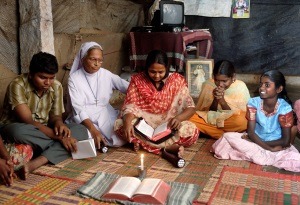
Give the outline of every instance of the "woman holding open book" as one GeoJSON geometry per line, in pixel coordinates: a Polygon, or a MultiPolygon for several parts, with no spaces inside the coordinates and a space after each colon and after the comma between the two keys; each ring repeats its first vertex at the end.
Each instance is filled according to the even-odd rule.
{"type": "Polygon", "coordinates": [[[134,145],[135,151],[139,149],[140,145],[143,149],[156,154],[160,154],[162,150],[177,155],[181,158],[183,157],[184,146],[189,146],[195,143],[199,135],[199,131],[195,125],[187,120],[195,113],[195,105],[192,98],[189,93],[186,81],[183,76],[177,73],[169,74],[168,58],[165,52],[158,50],[153,50],[148,55],[146,61],[146,66],[144,72],[139,73],[132,76],[124,104],[121,111],[121,119],[116,120],[115,127],[116,133],[134,145]],[[142,136],[135,131],[137,121],[141,118],[154,129],[167,122],[167,128],[171,130],[173,134],[167,136],[158,143],[142,136]]]}

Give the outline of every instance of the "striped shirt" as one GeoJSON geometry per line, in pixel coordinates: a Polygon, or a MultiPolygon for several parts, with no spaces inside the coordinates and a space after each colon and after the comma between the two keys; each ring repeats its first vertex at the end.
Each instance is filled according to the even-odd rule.
{"type": "Polygon", "coordinates": [[[15,115],[13,111],[16,106],[22,104],[27,104],[31,111],[33,120],[41,123],[47,126],[49,118],[49,114],[56,115],[60,115],[64,112],[63,97],[63,91],[62,84],[58,80],[54,80],[53,84],[50,87],[41,97],[39,97],[33,85],[28,79],[28,74],[21,74],[14,79],[9,85],[7,89],[4,101],[3,107],[3,111],[2,115],[0,119],[0,123],[6,124],[14,122],[18,122],[15,115]]]}

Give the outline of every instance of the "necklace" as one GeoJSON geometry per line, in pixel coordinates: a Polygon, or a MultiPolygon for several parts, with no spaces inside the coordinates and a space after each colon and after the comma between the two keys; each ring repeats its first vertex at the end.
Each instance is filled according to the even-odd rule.
{"type": "Polygon", "coordinates": [[[98,71],[97,73],[97,81],[96,94],[94,93],[92,88],[89,82],[85,73],[84,74],[85,77],[91,91],[95,99],[96,105],[96,107],[98,102],[97,95],[98,91],[97,93],[98,89],[98,71]]]}

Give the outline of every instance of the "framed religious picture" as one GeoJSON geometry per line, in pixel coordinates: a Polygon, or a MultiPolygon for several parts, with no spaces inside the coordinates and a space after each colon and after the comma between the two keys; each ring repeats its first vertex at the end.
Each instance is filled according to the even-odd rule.
{"type": "Polygon", "coordinates": [[[250,0],[232,0],[233,2],[232,14],[232,18],[250,18],[250,0]]]}
{"type": "Polygon", "coordinates": [[[193,98],[197,98],[199,95],[202,88],[202,85],[207,79],[212,78],[212,73],[213,69],[214,61],[213,59],[187,59],[186,64],[186,81],[187,81],[190,94],[193,98]]]}

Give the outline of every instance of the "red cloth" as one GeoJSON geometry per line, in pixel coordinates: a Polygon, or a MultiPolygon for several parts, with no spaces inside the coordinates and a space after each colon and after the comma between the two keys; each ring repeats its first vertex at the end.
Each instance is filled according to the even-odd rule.
{"type": "MultiPolygon", "coordinates": [[[[183,87],[187,87],[187,84],[182,75],[178,74],[179,73],[174,73],[168,77],[162,90],[158,91],[146,76],[144,72],[137,74],[132,76],[130,85],[128,89],[123,109],[125,109],[127,104],[133,104],[143,111],[154,114],[161,114],[167,112],[170,108],[175,97],[183,87]]],[[[188,106],[194,106],[191,102],[188,106]]],[[[192,99],[190,96],[190,102],[192,99]]]]}
{"type": "Polygon", "coordinates": [[[180,69],[182,69],[184,65],[185,60],[187,57],[186,45],[199,41],[199,55],[207,58],[211,58],[213,48],[212,45],[212,37],[209,31],[195,31],[193,32],[181,32],[177,33],[173,32],[150,32],[152,33],[144,32],[130,32],[129,35],[131,49],[130,50],[130,65],[132,69],[136,70],[140,70],[145,65],[145,61],[147,56],[149,52],[155,49],[163,50],[167,53],[169,60],[170,65],[176,66],[180,69]]]}

